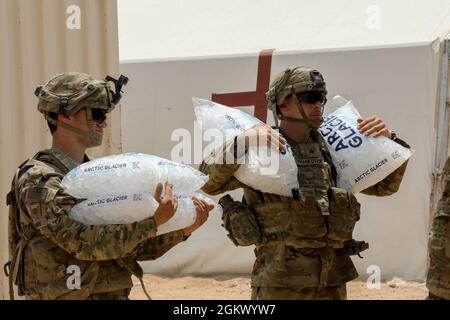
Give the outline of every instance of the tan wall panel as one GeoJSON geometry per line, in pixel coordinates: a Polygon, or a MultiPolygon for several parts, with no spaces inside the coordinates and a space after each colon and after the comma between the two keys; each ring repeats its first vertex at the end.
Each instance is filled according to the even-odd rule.
{"type": "MultiPolygon", "coordinates": [[[[4,197],[9,190],[11,178],[17,166],[40,149],[50,146],[51,138],[46,123],[36,108],[37,100],[33,93],[36,85],[43,84],[54,74],[70,71],[77,71],[89,73],[95,77],[102,78],[107,74],[117,77],[119,70],[118,36],[117,23],[117,5],[115,0],[73,0],[69,1],[53,0],[0,0],[0,68],[1,72],[0,83],[0,261],[1,267],[8,260],[7,239],[7,209],[4,197]],[[79,5],[81,15],[81,28],[72,30],[66,28],[66,21],[70,14],[65,11],[69,5],[79,5]]],[[[121,152],[120,108],[116,108],[111,117],[103,146],[89,151],[93,157],[121,152]]],[[[0,297],[8,298],[8,286],[7,279],[1,271],[0,280],[0,297]]]]}

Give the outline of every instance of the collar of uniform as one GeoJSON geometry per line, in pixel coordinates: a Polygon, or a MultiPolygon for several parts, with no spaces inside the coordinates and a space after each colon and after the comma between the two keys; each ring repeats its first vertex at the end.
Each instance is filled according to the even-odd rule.
{"type": "MultiPolygon", "coordinates": [[[[305,143],[311,143],[318,142],[319,140],[319,135],[320,135],[317,129],[311,129],[310,132],[308,141],[305,143]]],[[[292,147],[293,147],[302,143],[297,143],[285,135],[282,129],[280,128],[279,127],[279,131],[281,135],[285,138],[288,144],[292,147]]]]}
{"type": "MultiPolygon", "coordinates": [[[[41,152],[41,153],[50,155],[54,157],[62,164],[66,167],[67,171],[68,172],[81,164],[76,163],[69,155],[58,149],[46,149],[42,151],[41,152]]],[[[90,160],[85,153],[83,163],[86,162],[90,161],[90,160]]]]}

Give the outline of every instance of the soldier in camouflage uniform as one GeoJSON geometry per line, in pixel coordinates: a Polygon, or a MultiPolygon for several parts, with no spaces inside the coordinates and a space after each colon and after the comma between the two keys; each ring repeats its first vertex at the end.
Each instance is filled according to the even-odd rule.
{"type": "MultiPolygon", "coordinates": [[[[227,161],[222,163],[202,164],[201,170],[209,175],[209,181],[203,188],[204,192],[214,195],[240,188],[245,192],[242,202],[232,200],[230,196],[223,197],[219,202],[224,208],[223,220],[230,237],[236,245],[245,246],[255,244],[256,260],[254,264],[251,282],[253,299],[346,299],[346,283],[357,277],[357,272],[349,256],[365,249],[365,243],[352,240],[353,229],[360,216],[360,205],[352,193],[336,187],[336,171],[326,144],[317,130],[322,121],[323,106],[326,102],[326,85],[320,73],[307,67],[297,67],[281,73],[273,82],[267,94],[270,109],[274,112],[277,127],[280,119],[279,133],[266,125],[255,126],[237,137],[231,147],[225,147],[223,156],[227,161]],[[292,198],[261,192],[243,184],[233,176],[248,149],[250,138],[256,134],[265,136],[267,145],[272,145],[275,139],[283,150],[286,142],[291,146],[298,168],[299,190],[294,190],[292,198]],[[234,161],[228,160],[231,155],[234,161]]],[[[398,190],[406,168],[406,162],[383,180],[361,192],[368,195],[387,196],[398,190]]],[[[359,132],[375,137],[383,135],[408,148],[406,143],[397,138],[393,132],[389,131],[383,121],[375,116],[359,120],[359,132]]]]}
{"type": "Polygon", "coordinates": [[[132,286],[132,275],[137,276],[143,286],[143,272],[137,261],[152,260],[158,258],[174,246],[183,241],[206,220],[211,207],[202,201],[194,200],[197,210],[197,219],[193,225],[182,230],[156,236],[157,227],[171,218],[176,211],[177,203],[172,194],[172,186],[166,183],[165,194],[161,199],[163,185],[159,184],[154,196],[160,204],[153,217],[129,224],[109,225],[85,225],[70,219],[68,215],[72,207],[80,201],[64,191],[60,183],[65,174],[78,165],[89,160],[85,154],[86,148],[101,145],[107,115],[121,99],[121,87],[129,80],[123,75],[117,80],[108,76],[105,80],[96,80],[86,74],[72,72],[55,76],[44,86],[37,87],[35,94],[39,97],[38,109],[47,119],[53,140],[52,148],[41,151],[21,165],[15,174],[7,200],[9,207],[9,237],[10,261],[5,266],[5,272],[10,278],[10,296],[14,298],[13,284],[17,285],[18,295],[25,295],[27,299],[127,299],[132,286]],[[80,281],[79,289],[70,284],[74,266],[79,271],[80,281]],[[111,90],[109,81],[114,83],[115,91],[111,90]]]}
{"type": "Polygon", "coordinates": [[[443,178],[443,195],[438,203],[436,212],[435,212],[429,237],[429,252],[430,262],[427,280],[427,287],[429,291],[428,299],[433,300],[450,300],[450,158],[448,158],[444,167],[442,178],[443,178]]]}

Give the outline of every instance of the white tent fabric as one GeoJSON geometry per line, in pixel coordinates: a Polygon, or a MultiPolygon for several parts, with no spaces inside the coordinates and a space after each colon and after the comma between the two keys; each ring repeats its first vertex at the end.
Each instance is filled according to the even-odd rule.
{"type": "Polygon", "coordinates": [[[407,45],[414,43],[430,42],[436,38],[445,36],[450,31],[450,0],[418,0],[413,2],[406,0],[318,0],[314,1],[300,0],[235,0],[221,1],[199,0],[174,0],[170,1],[156,0],[118,0],[120,52],[120,60],[163,59],[179,59],[183,57],[198,57],[229,54],[245,54],[258,52],[262,49],[275,48],[279,51],[290,51],[327,50],[333,48],[358,48],[407,45]]]}
{"type": "MultiPolygon", "coordinates": [[[[190,99],[196,97],[210,99],[212,93],[254,91],[257,76],[258,54],[261,49],[275,48],[271,69],[271,78],[285,68],[298,65],[310,65],[320,70],[325,76],[330,95],[339,94],[353,101],[363,116],[378,115],[417,151],[410,161],[399,192],[392,197],[378,198],[357,195],[362,204],[362,217],[355,230],[355,238],[369,241],[370,249],[363,254],[365,259],[354,259],[361,278],[366,280],[368,266],[379,266],[383,280],[398,276],[408,280],[424,280],[426,274],[430,195],[432,190],[438,117],[438,96],[441,76],[440,72],[441,42],[435,38],[445,36],[450,29],[450,2],[437,0],[411,3],[403,0],[395,1],[290,1],[245,1],[211,2],[200,0],[172,2],[156,1],[134,1],[132,7],[119,0],[119,23],[121,71],[130,77],[122,105],[122,132],[123,152],[138,151],[170,158],[172,148],[179,142],[170,140],[175,129],[186,128],[193,135],[194,114],[190,99]]],[[[146,272],[174,275],[183,274],[249,274],[254,258],[252,248],[235,247],[227,238],[219,217],[214,216],[186,242],[177,246],[156,261],[142,263],[146,272]]],[[[253,106],[241,108],[252,114],[253,106]]],[[[231,193],[238,200],[242,192],[231,193]]]]}
{"type": "MultiPolygon", "coordinates": [[[[365,259],[354,259],[363,278],[369,265],[380,266],[383,278],[390,279],[394,276],[415,280],[424,279],[426,267],[429,202],[431,188],[435,137],[435,120],[436,90],[438,82],[438,53],[435,42],[407,47],[312,53],[274,54],[272,66],[272,77],[278,72],[290,66],[302,64],[317,67],[324,75],[331,95],[340,94],[354,101],[361,114],[367,116],[375,114],[382,116],[390,127],[409,143],[416,151],[409,163],[407,172],[399,192],[392,197],[378,198],[357,195],[362,204],[362,217],[356,228],[356,239],[364,239],[370,243],[371,249],[364,253],[365,259]]],[[[180,142],[171,140],[172,131],[183,127],[193,132],[194,113],[190,100],[192,96],[210,98],[213,92],[253,91],[255,86],[258,56],[255,54],[247,57],[155,62],[121,63],[121,71],[131,78],[122,106],[123,150],[150,153],[170,158],[172,147],[180,142]]],[[[160,259],[142,264],[146,272],[164,273],[168,274],[247,273],[251,270],[253,258],[252,248],[235,248],[227,238],[219,217],[212,217],[205,226],[191,237],[188,241],[177,246],[160,259]]],[[[235,198],[239,198],[241,194],[235,193],[235,198]]],[[[253,108],[243,108],[251,112],[253,108]]]]}

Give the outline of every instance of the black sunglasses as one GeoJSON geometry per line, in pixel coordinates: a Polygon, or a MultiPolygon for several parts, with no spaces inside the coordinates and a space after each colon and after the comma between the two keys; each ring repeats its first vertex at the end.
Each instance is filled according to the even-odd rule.
{"type": "Polygon", "coordinates": [[[106,110],[96,108],[92,108],[91,110],[92,120],[99,124],[103,123],[106,119],[107,118],[106,115],[107,114],[106,110]]]}
{"type": "Polygon", "coordinates": [[[310,104],[314,104],[318,102],[323,105],[324,104],[325,104],[327,100],[326,95],[324,92],[316,91],[307,91],[309,92],[305,92],[297,94],[297,98],[302,101],[310,104]]]}

